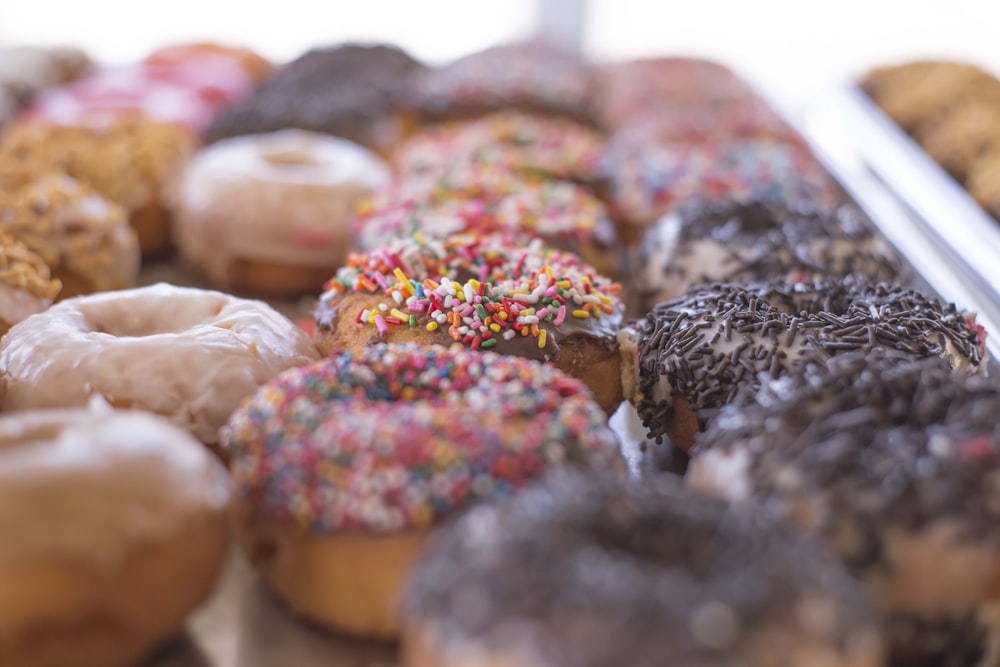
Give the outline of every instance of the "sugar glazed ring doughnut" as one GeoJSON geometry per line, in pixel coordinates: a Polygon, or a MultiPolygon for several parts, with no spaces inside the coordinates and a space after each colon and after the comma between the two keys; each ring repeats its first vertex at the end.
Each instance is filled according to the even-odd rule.
{"type": "Polygon", "coordinates": [[[972,316],[909,288],[849,279],[841,281],[742,285],[718,284],[696,289],[681,298],[658,305],[650,314],[622,331],[619,337],[623,356],[623,381],[626,397],[633,402],[651,437],[661,439],[665,435],[684,450],[689,449],[714,410],[732,401],[738,389],[759,387],[763,376],[774,378],[790,373],[804,356],[817,355],[822,359],[845,351],[878,347],[897,349],[917,357],[942,356],[956,369],[985,369],[985,333],[972,316]]]}
{"type": "Polygon", "coordinates": [[[14,166],[6,177],[0,176],[0,229],[22,242],[41,257],[55,277],[62,282],[61,298],[67,298],[93,292],[130,288],[135,286],[139,271],[140,251],[136,234],[129,224],[126,211],[119,205],[106,199],[91,188],[68,176],[52,172],[37,175],[14,166]]]}
{"type": "Polygon", "coordinates": [[[116,407],[138,408],[166,416],[209,445],[218,442],[218,431],[233,410],[261,384],[288,367],[306,364],[319,358],[314,346],[298,328],[263,302],[239,299],[217,292],[160,284],[148,287],[79,297],[62,302],[14,326],[0,344],[4,410],[84,406],[93,395],[100,395],[116,407]]]}
{"type": "Polygon", "coordinates": [[[182,629],[185,617],[208,596],[230,550],[226,511],[230,494],[228,477],[223,467],[186,432],[155,416],[139,412],[110,410],[106,405],[87,409],[25,412],[0,418],[0,623],[0,664],[24,667],[125,667],[136,663],[182,629]]]}
{"type": "Polygon", "coordinates": [[[380,342],[414,342],[444,345],[459,343],[474,350],[491,350],[549,362],[586,383],[602,406],[611,415],[622,402],[616,336],[623,316],[619,285],[600,275],[573,255],[544,247],[538,239],[529,242],[507,235],[484,236],[456,235],[442,241],[414,238],[392,242],[382,249],[355,256],[326,285],[316,312],[316,342],[323,355],[339,349],[356,350],[380,342]]]}
{"type": "Polygon", "coordinates": [[[849,203],[830,209],[766,201],[699,200],[663,217],[646,231],[632,262],[633,292],[639,302],[639,312],[648,312],[656,303],[679,297],[696,285],[717,282],[755,282],[778,279],[797,281],[844,277],[852,274],[874,280],[897,281],[903,272],[901,260],[894,249],[857,205],[849,203]]]}
{"type": "Polygon", "coordinates": [[[552,466],[573,465],[607,469],[621,464],[616,438],[584,385],[551,367],[524,359],[409,344],[367,347],[354,354],[344,352],[313,365],[287,372],[260,389],[251,401],[234,413],[223,435],[238,490],[237,531],[246,553],[295,612],[332,627],[358,636],[389,637],[396,635],[395,599],[429,530],[444,518],[474,502],[511,494],[552,466]]]}
{"type": "Polygon", "coordinates": [[[405,599],[404,667],[467,667],[473,665],[515,665],[527,667],[688,666],[718,665],[752,667],[781,664],[868,667],[884,664],[872,606],[859,586],[815,540],[780,528],[760,513],[731,509],[685,489],[668,477],[646,484],[590,476],[553,473],[546,481],[510,499],[471,510],[432,539],[417,567],[405,599]]]}
{"type": "Polygon", "coordinates": [[[895,658],[902,664],[974,664],[997,629],[987,611],[998,603],[1000,572],[1000,434],[996,418],[1000,405],[1000,384],[955,371],[941,358],[914,359],[905,353],[879,349],[850,353],[808,365],[800,374],[783,378],[721,410],[695,448],[688,479],[696,487],[738,502],[752,499],[773,509],[798,527],[822,536],[871,590],[881,612],[895,658]]]}
{"type": "Polygon", "coordinates": [[[602,202],[583,187],[570,182],[551,180],[519,174],[504,165],[466,164],[451,167],[445,171],[414,174],[383,191],[361,205],[355,223],[358,247],[366,251],[383,246],[388,239],[409,236],[419,231],[424,237],[444,238],[452,234],[467,232],[486,234],[501,232],[528,234],[541,237],[550,245],[576,253],[604,275],[617,276],[619,268],[619,255],[615,229],[602,202]]]}
{"type": "Polygon", "coordinates": [[[180,252],[216,285],[273,294],[292,294],[312,291],[345,261],[351,238],[349,223],[360,200],[390,183],[391,175],[388,166],[372,152],[343,139],[297,130],[288,130],[269,134],[238,137],[216,143],[195,154],[180,178],[177,218],[173,233],[180,252]]]}
{"type": "Polygon", "coordinates": [[[31,315],[42,311],[49,307],[61,288],[59,279],[52,279],[48,267],[40,257],[10,235],[0,232],[0,336],[6,334],[10,327],[31,315]]]}

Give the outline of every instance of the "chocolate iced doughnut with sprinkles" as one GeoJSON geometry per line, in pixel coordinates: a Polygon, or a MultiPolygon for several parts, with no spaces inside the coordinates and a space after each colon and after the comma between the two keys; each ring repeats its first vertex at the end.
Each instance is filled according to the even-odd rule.
{"type": "Polygon", "coordinates": [[[617,335],[622,322],[623,306],[619,296],[620,285],[601,275],[575,255],[547,247],[539,240],[503,234],[485,235],[461,234],[442,239],[415,237],[394,240],[366,254],[353,255],[326,285],[316,311],[316,343],[324,355],[340,349],[357,350],[381,342],[412,342],[441,345],[460,344],[474,350],[489,350],[549,362],[585,383],[609,415],[622,403],[617,335]]]}
{"type": "Polygon", "coordinates": [[[823,537],[873,592],[896,659],[941,665],[995,664],[971,660],[998,638],[994,613],[1000,598],[1000,446],[1000,385],[983,377],[953,371],[947,360],[935,357],[916,359],[901,351],[876,349],[849,353],[806,365],[801,373],[766,384],[757,394],[745,394],[718,414],[694,450],[688,481],[695,487],[740,503],[750,500],[766,504],[796,526],[823,537]]]}
{"type": "Polygon", "coordinates": [[[882,664],[883,652],[871,604],[860,586],[816,540],[785,529],[753,509],[732,508],[687,490],[671,477],[644,483],[554,470],[545,481],[512,498],[473,509],[434,537],[420,561],[404,600],[403,667],[480,667],[486,665],[529,667],[705,667],[772,667],[776,665],[871,667],[882,664]]]}
{"type": "Polygon", "coordinates": [[[740,387],[756,389],[766,377],[774,378],[794,372],[804,356],[824,358],[852,350],[882,347],[900,350],[914,357],[943,356],[954,369],[985,370],[985,333],[971,315],[907,287],[848,278],[841,280],[796,283],[714,284],[694,289],[682,297],[657,305],[651,313],[622,330],[619,337],[623,358],[622,381],[626,398],[634,404],[651,437],[661,440],[666,435],[681,449],[689,450],[708,419],[721,407],[732,401],[740,387]]]}
{"type": "Polygon", "coordinates": [[[643,241],[632,254],[632,292],[638,302],[639,312],[648,312],[656,303],[679,297],[695,285],[717,282],[752,282],[779,279],[793,281],[845,277],[852,274],[874,280],[898,281],[903,273],[902,263],[896,251],[857,205],[850,202],[831,208],[775,201],[697,200],[662,218],[645,232],[643,241]]]}
{"type": "Polygon", "coordinates": [[[317,622],[356,635],[387,638],[397,634],[395,603],[413,560],[429,533],[440,521],[480,501],[508,496],[553,467],[623,468],[616,437],[584,385],[552,367],[529,360],[466,350],[408,344],[367,347],[355,353],[345,352],[274,379],[233,415],[223,433],[237,490],[237,534],[250,560],[294,611],[317,622]]]}

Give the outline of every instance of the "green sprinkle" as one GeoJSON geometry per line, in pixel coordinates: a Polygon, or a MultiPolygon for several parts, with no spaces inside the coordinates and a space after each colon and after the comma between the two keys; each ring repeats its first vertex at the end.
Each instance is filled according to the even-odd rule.
{"type": "Polygon", "coordinates": [[[410,315],[409,316],[409,325],[411,328],[416,327],[417,322],[416,321],[416,316],[412,314],[410,315]]]}
{"type": "Polygon", "coordinates": [[[490,338],[492,339],[485,340],[481,343],[480,347],[486,349],[494,347],[497,343],[497,338],[490,338]]]}

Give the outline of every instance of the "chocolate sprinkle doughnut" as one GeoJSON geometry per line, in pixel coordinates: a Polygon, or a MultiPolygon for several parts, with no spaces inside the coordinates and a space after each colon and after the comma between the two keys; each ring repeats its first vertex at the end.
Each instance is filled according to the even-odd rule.
{"type": "Polygon", "coordinates": [[[756,393],[745,393],[718,414],[694,450],[688,480],[698,488],[739,501],[751,499],[778,511],[795,525],[824,537],[854,573],[869,583],[890,630],[894,654],[902,658],[939,659],[981,648],[982,632],[975,619],[981,608],[1000,599],[995,583],[1000,574],[1000,386],[984,377],[954,372],[945,358],[914,359],[904,352],[874,348],[806,364],[801,373],[768,383],[756,393]]]}
{"type": "Polygon", "coordinates": [[[650,667],[668,664],[726,667],[772,665],[775,653],[787,656],[780,664],[880,665],[881,650],[867,596],[824,549],[807,537],[780,529],[758,512],[731,508],[687,491],[672,478],[659,478],[656,483],[631,482],[593,475],[555,474],[507,502],[475,508],[433,539],[416,571],[404,603],[404,666],[498,664],[531,667],[650,667]]]}
{"type": "Polygon", "coordinates": [[[885,283],[878,283],[850,278],[825,282],[734,284],[714,284],[692,290],[683,297],[657,305],[653,311],[621,332],[619,340],[624,358],[623,368],[634,370],[634,376],[623,375],[625,394],[634,404],[651,437],[661,440],[666,434],[680,447],[688,449],[715,409],[731,402],[740,386],[756,389],[766,377],[777,378],[794,370],[802,358],[811,356],[821,359],[852,350],[885,347],[902,351],[914,357],[945,356],[954,368],[981,367],[985,352],[983,328],[976,325],[972,316],[911,289],[885,283]]]}
{"type": "Polygon", "coordinates": [[[647,230],[633,262],[634,291],[640,302],[640,312],[647,312],[657,302],[678,297],[694,285],[715,282],[753,282],[781,278],[792,281],[838,277],[854,274],[874,280],[897,280],[902,272],[902,264],[895,250],[876,230],[873,224],[857,205],[850,203],[828,208],[782,202],[725,200],[698,200],[664,217],[647,230]]]}

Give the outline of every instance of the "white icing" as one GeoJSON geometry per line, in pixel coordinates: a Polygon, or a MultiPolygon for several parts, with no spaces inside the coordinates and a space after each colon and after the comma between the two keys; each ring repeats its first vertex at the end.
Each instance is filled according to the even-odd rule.
{"type": "Polygon", "coordinates": [[[161,418],[138,411],[114,411],[104,404],[85,409],[32,411],[0,417],[0,564],[48,557],[109,566],[143,544],[166,540],[181,534],[190,523],[210,513],[222,514],[229,500],[229,478],[218,461],[190,435],[161,418]]]}
{"type": "Polygon", "coordinates": [[[43,311],[51,304],[51,300],[41,298],[24,289],[20,289],[4,283],[0,283],[0,318],[9,324],[13,325],[25,319],[31,315],[43,311]]]}
{"type": "Polygon", "coordinates": [[[113,404],[141,408],[168,417],[206,443],[217,442],[219,429],[239,403],[260,385],[287,368],[303,365],[319,358],[313,342],[291,322],[263,302],[239,299],[217,292],[160,284],[149,287],[90,295],[65,301],[14,326],[0,344],[0,370],[3,374],[4,410],[83,406],[92,395],[102,395],[113,404]]]}
{"type": "Polygon", "coordinates": [[[181,178],[179,187],[180,207],[174,231],[179,250],[219,282],[224,281],[226,265],[238,259],[308,267],[336,267],[342,264],[351,243],[349,224],[360,200],[390,183],[391,173],[387,164],[370,151],[345,139],[297,130],[284,130],[276,133],[230,138],[203,149],[191,160],[181,178]]]}

